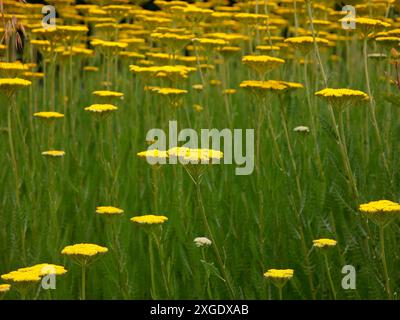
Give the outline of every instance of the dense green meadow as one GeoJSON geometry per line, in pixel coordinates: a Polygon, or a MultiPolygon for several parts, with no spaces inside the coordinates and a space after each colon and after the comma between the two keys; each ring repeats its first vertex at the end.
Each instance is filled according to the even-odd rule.
{"type": "MultiPolygon", "coordinates": [[[[210,10],[232,14],[222,18],[211,13],[179,14],[160,1],[161,11],[144,11],[132,3],[126,9],[92,8],[93,12],[66,1],[59,11],[59,24],[89,26],[88,33],[36,32],[40,27],[40,6],[18,4],[14,1],[5,1],[5,12],[18,14],[18,22],[25,26],[24,50],[15,50],[17,36],[12,32],[1,52],[3,61],[20,61],[28,66],[30,72],[44,73],[44,78],[19,72],[13,73],[0,65],[0,78],[26,78],[32,84],[11,93],[12,86],[0,85],[0,180],[0,274],[41,263],[63,265],[68,272],[57,277],[56,290],[44,290],[37,281],[25,291],[11,289],[1,297],[5,299],[78,299],[82,297],[82,268],[61,251],[68,245],[90,243],[109,248],[107,252],[100,255],[85,270],[86,299],[279,299],[279,289],[263,274],[269,269],[294,269],[293,276],[282,289],[283,299],[396,299],[400,286],[399,225],[396,220],[382,228],[359,212],[359,204],[385,199],[399,202],[400,131],[399,122],[398,53],[392,50],[400,41],[379,42],[377,33],[396,29],[399,25],[395,8],[387,1],[370,1],[373,10],[360,6],[357,15],[388,22],[389,26],[369,26],[366,34],[362,23],[353,30],[341,29],[339,8],[322,1],[275,1],[247,2],[236,4],[237,12],[211,2],[210,10]],[[236,164],[199,165],[206,170],[199,184],[194,183],[182,164],[151,165],[137,154],[150,148],[145,134],[157,127],[168,132],[169,121],[177,120],[179,129],[255,129],[254,171],[248,175],[235,175],[236,164]],[[370,97],[361,102],[347,101],[344,109],[314,94],[325,88],[359,89],[370,97]],[[282,64],[269,69],[264,78],[241,60],[246,55],[276,57],[285,60],[282,64]],[[297,89],[261,88],[257,94],[239,85],[246,80],[279,80],[303,84],[297,89]],[[169,77],[169,73],[130,71],[130,64],[141,67],[183,65],[193,68],[186,76],[169,77]],[[140,225],[129,220],[133,217],[149,214],[166,216],[168,220],[159,225],[140,225]],[[356,289],[342,289],[342,268],[347,265],[355,266],[356,289]],[[151,34],[155,32],[174,34],[190,37],[181,48],[151,34]],[[101,103],[113,104],[118,109],[105,115],[86,111],[86,107],[101,103]],[[121,216],[110,217],[95,213],[98,206],[115,206],[125,211],[121,216]],[[309,36],[313,40],[301,50],[284,39],[297,36],[309,36]],[[177,98],[157,93],[155,86],[181,89],[188,91],[177,98]],[[94,38],[117,44],[131,38],[144,40],[128,47],[93,43],[94,38]],[[313,246],[313,240],[321,238],[338,240],[334,247],[321,249],[313,246]],[[122,98],[102,98],[92,94],[97,89],[124,93],[122,98]],[[43,119],[32,115],[41,111],[54,111],[64,114],[62,119],[43,119]],[[195,237],[207,237],[214,243],[210,246],[196,247],[195,237]],[[191,38],[222,39],[225,43],[204,44],[191,38]],[[63,150],[66,154],[58,157],[41,155],[48,150],[63,150]],[[243,35],[232,41],[227,37],[210,35],[216,33],[243,35]],[[253,17],[234,17],[239,12],[252,13],[253,17]],[[227,55],[220,47],[238,47],[227,55]],[[308,126],[308,132],[294,131],[297,126],[308,126]],[[258,45],[279,47],[259,51],[258,45]],[[319,38],[329,40],[329,45],[317,42],[319,38]],[[50,42],[32,44],[31,39],[50,42]]],[[[205,4],[197,3],[198,10],[209,10],[205,4]]]]}

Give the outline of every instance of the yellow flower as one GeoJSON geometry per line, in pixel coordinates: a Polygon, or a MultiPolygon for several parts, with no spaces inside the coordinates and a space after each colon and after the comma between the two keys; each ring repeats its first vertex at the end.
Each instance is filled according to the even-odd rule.
{"type": "Polygon", "coordinates": [[[362,33],[364,37],[368,36],[369,33],[382,29],[392,26],[388,23],[380,20],[362,17],[352,18],[354,17],[347,17],[339,20],[341,22],[351,23],[355,21],[356,25],[355,31],[359,31],[362,33]]]}
{"type": "Polygon", "coordinates": [[[110,91],[94,91],[92,94],[96,96],[103,97],[123,97],[124,95],[124,94],[120,92],[110,91]]]}
{"type": "Polygon", "coordinates": [[[236,93],[238,91],[235,89],[225,89],[222,93],[225,95],[232,95],[236,93]]]}
{"type": "Polygon", "coordinates": [[[393,46],[398,46],[400,43],[400,38],[398,37],[378,37],[374,39],[376,40],[375,41],[380,44],[384,46],[395,47],[393,46]]]}
{"type": "Polygon", "coordinates": [[[23,64],[19,61],[15,61],[17,62],[0,62],[0,74],[2,74],[9,77],[14,77],[19,75],[23,73],[24,71],[29,70],[28,66],[27,66],[23,64]]]}
{"type": "Polygon", "coordinates": [[[369,96],[365,93],[361,91],[343,88],[341,89],[326,88],[322,90],[315,93],[316,96],[326,99],[330,103],[335,106],[339,108],[340,112],[348,104],[354,104],[360,102],[369,100],[369,96]]]}
{"type": "Polygon", "coordinates": [[[67,271],[63,266],[45,263],[41,263],[43,264],[39,264],[32,266],[18,269],[17,272],[30,272],[34,273],[36,272],[41,277],[49,274],[62,275],[66,273],[67,273],[67,271]]]}
{"type": "Polygon", "coordinates": [[[43,79],[44,77],[44,73],[38,72],[25,72],[21,75],[24,77],[32,80],[33,79],[43,79]]]}
{"type": "Polygon", "coordinates": [[[99,206],[97,207],[96,208],[96,212],[97,214],[111,216],[120,215],[124,213],[124,210],[121,209],[116,207],[110,206],[99,206]]]}
{"type": "Polygon", "coordinates": [[[264,273],[264,277],[268,278],[277,279],[283,279],[288,280],[292,279],[292,278],[294,274],[294,270],[292,269],[269,269],[268,271],[264,273]]]}
{"type": "Polygon", "coordinates": [[[137,153],[137,156],[141,158],[146,158],[149,162],[153,163],[157,163],[161,161],[158,160],[164,160],[168,158],[168,155],[167,151],[163,151],[156,149],[150,149],[152,150],[148,150],[137,153]]]}
{"type": "MultiPolygon", "coordinates": [[[[294,37],[288,38],[284,40],[284,44],[288,44],[301,51],[304,55],[308,53],[313,48],[314,44],[314,38],[311,36],[300,36],[298,37],[294,37]]],[[[329,45],[329,41],[325,39],[317,37],[315,37],[315,41],[318,45],[327,46],[329,45]]]]}
{"type": "Polygon", "coordinates": [[[181,161],[181,163],[186,164],[190,163],[193,164],[197,164],[199,163],[204,164],[215,163],[215,162],[219,163],[219,160],[223,158],[223,152],[215,150],[209,149],[194,149],[183,147],[175,147],[168,150],[169,157],[178,157],[181,161]]]}
{"type": "Polygon", "coordinates": [[[396,218],[400,217],[400,204],[398,203],[387,200],[381,200],[377,201],[374,201],[367,203],[359,205],[359,210],[365,217],[382,226],[386,226],[396,218]]]}
{"type": "Polygon", "coordinates": [[[100,254],[108,252],[108,248],[104,247],[94,244],[84,243],[80,243],[82,244],[78,244],[67,246],[61,251],[61,254],[70,256],[85,257],[92,257],[97,255],[100,254]]]}
{"type": "Polygon", "coordinates": [[[164,216],[150,215],[144,215],[142,216],[137,216],[130,219],[132,222],[140,224],[147,224],[151,225],[158,224],[162,224],[168,220],[168,218],[164,216]]]}
{"type": "Polygon", "coordinates": [[[85,108],[84,110],[93,113],[102,114],[106,114],[117,110],[119,109],[115,106],[110,104],[94,104],[90,106],[85,108]]]}
{"type": "Polygon", "coordinates": [[[285,60],[278,58],[265,55],[259,55],[257,56],[253,55],[243,56],[242,61],[243,63],[248,66],[252,69],[259,73],[262,78],[264,77],[266,72],[274,69],[280,66],[285,63],[285,60]]]}
{"type": "Polygon", "coordinates": [[[54,119],[63,118],[64,116],[63,114],[56,112],[36,112],[38,113],[34,113],[34,117],[40,118],[43,119],[54,119]]]}
{"type": "Polygon", "coordinates": [[[0,287],[0,293],[4,293],[9,291],[11,287],[11,285],[7,284],[1,284],[0,287]]]}
{"type": "Polygon", "coordinates": [[[30,86],[33,82],[24,79],[18,78],[1,78],[0,81],[0,90],[2,90],[8,97],[12,96],[15,92],[16,90],[30,86]]]}
{"type": "Polygon", "coordinates": [[[84,71],[89,72],[98,72],[99,70],[99,68],[94,66],[85,66],[83,69],[84,71]]]}
{"type": "Polygon", "coordinates": [[[52,157],[62,157],[66,154],[65,153],[64,151],[55,150],[51,150],[49,151],[45,151],[41,153],[43,156],[52,157]]]}
{"type": "Polygon", "coordinates": [[[317,248],[323,248],[332,247],[336,246],[337,242],[336,240],[324,238],[320,238],[322,239],[313,240],[313,246],[317,248]]]}
{"type": "Polygon", "coordinates": [[[1,278],[5,281],[20,284],[26,284],[26,285],[38,282],[41,280],[40,276],[37,271],[22,272],[16,271],[12,271],[12,272],[2,275],[1,278]]]}

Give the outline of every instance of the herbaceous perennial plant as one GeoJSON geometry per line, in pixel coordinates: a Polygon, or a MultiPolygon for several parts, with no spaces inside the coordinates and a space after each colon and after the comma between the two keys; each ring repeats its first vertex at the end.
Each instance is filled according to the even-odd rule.
{"type": "Polygon", "coordinates": [[[399,138],[400,96],[400,7],[397,0],[351,1],[357,16],[341,11],[342,1],[304,0],[266,0],[154,1],[154,10],[146,9],[146,1],[128,0],[45,1],[56,8],[55,25],[43,26],[42,5],[22,1],[2,0],[0,33],[0,179],[0,299],[394,299],[399,299],[398,219],[400,212],[399,138]],[[254,155],[254,170],[247,175],[238,176],[229,163],[234,158],[237,166],[247,165],[245,156],[254,155]],[[342,287],[342,268],[348,265],[356,272],[351,290],[342,287]],[[202,129],[209,129],[218,135],[220,141],[200,136],[202,129]],[[254,142],[239,136],[243,129],[254,129],[254,142]],[[180,133],[167,131],[170,121],[176,121],[180,133]],[[155,136],[153,128],[164,132],[164,136],[155,136]]]}

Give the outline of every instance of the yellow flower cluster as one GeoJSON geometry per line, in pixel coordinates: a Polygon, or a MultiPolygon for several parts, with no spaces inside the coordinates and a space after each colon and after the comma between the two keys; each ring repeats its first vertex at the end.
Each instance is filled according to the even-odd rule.
{"type": "Polygon", "coordinates": [[[148,225],[161,224],[162,224],[168,220],[168,218],[164,216],[152,215],[145,215],[141,216],[138,216],[131,218],[131,221],[135,223],[148,225]]]}
{"type": "Polygon", "coordinates": [[[292,279],[292,278],[294,274],[294,270],[292,269],[269,269],[268,271],[264,273],[264,277],[269,278],[281,280],[281,279],[288,280],[292,279]]]}
{"type": "Polygon", "coordinates": [[[54,119],[63,118],[64,116],[64,115],[58,112],[36,112],[38,113],[34,113],[34,117],[45,119],[54,119]]]}
{"type": "Polygon", "coordinates": [[[94,104],[90,106],[85,108],[84,110],[89,112],[102,114],[103,113],[107,113],[118,110],[119,109],[115,106],[110,104],[94,104]]]}
{"type": "Polygon", "coordinates": [[[82,244],[78,244],[67,246],[60,253],[64,255],[75,256],[92,257],[98,254],[100,254],[108,252],[108,248],[104,247],[94,244],[84,243],[80,243],[82,244]]]}
{"type": "Polygon", "coordinates": [[[102,215],[106,215],[111,216],[120,215],[124,213],[124,210],[121,209],[116,207],[110,206],[100,206],[96,207],[96,213],[102,215]]]}
{"type": "Polygon", "coordinates": [[[64,151],[56,150],[48,150],[50,151],[46,151],[42,152],[43,157],[44,156],[51,157],[62,157],[66,154],[65,153],[64,151]]]}
{"type": "Polygon", "coordinates": [[[18,283],[29,283],[36,282],[40,281],[43,276],[50,274],[61,275],[65,274],[68,271],[62,266],[51,264],[43,263],[32,266],[18,269],[16,271],[12,271],[6,274],[1,275],[1,279],[7,282],[18,283]]]}
{"type": "Polygon", "coordinates": [[[332,247],[336,246],[337,242],[336,240],[324,238],[319,239],[313,240],[313,246],[317,248],[323,248],[332,247]]]}

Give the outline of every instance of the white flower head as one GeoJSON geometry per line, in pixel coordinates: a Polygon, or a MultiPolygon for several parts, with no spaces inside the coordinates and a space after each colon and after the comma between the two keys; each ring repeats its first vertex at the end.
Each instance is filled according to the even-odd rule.
{"type": "Polygon", "coordinates": [[[197,247],[210,246],[212,243],[212,241],[205,237],[196,237],[194,240],[194,242],[197,247]]]}
{"type": "Polygon", "coordinates": [[[302,133],[309,133],[310,131],[309,127],[305,126],[297,126],[299,127],[295,127],[294,130],[295,132],[302,133]]]}

